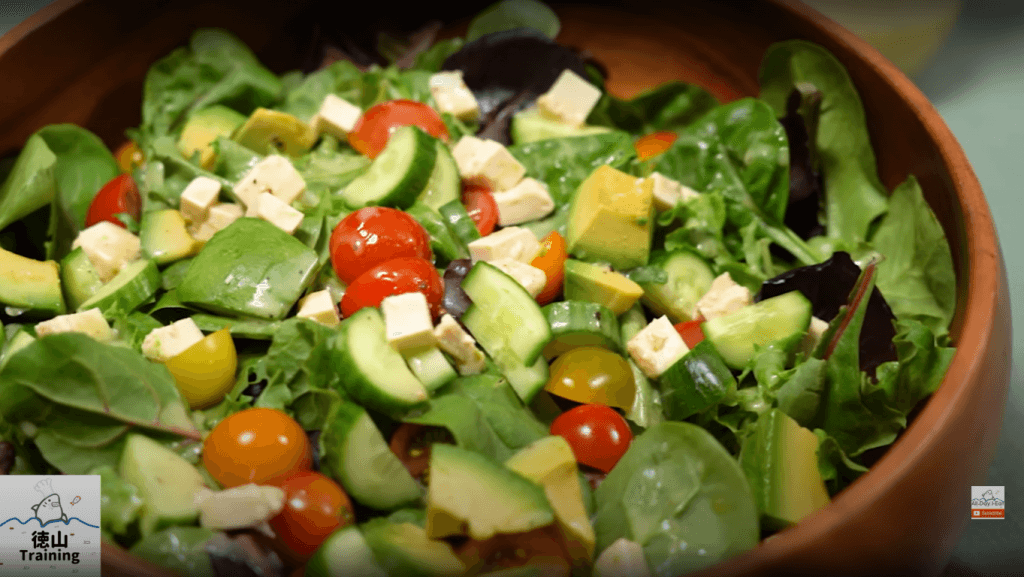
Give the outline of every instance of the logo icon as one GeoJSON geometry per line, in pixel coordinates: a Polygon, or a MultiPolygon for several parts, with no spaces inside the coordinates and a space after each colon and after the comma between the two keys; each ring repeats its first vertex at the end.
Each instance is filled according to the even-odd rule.
{"type": "Polygon", "coordinates": [[[976,520],[981,519],[1005,519],[1005,486],[971,486],[971,518],[976,520]]]}

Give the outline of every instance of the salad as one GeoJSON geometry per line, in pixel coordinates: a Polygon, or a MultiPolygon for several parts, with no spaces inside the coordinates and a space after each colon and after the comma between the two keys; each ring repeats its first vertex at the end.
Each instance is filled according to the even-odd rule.
{"type": "Polygon", "coordinates": [[[197,29],[190,42],[153,64],[145,79],[141,122],[114,153],[82,126],[49,125],[32,135],[18,155],[0,163],[0,474],[96,474],[102,480],[104,540],[183,575],[340,575],[680,575],[732,557],[826,506],[897,438],[917,405],[938,387],[953,355],[949,329],[955,306],[955,278],[949,246],[913,175],[890,192],[879,182],[861,101],[844,68],[824,48],[798,39],[773,45],[763,57],[760,96],[722,103],[699,87],[672,81],[626,101],[606,92],[601,64],[557,42],[556,14],[531,0],[504,0],[475,17],[465,37],[438,40],[429,26],[411,41],[381,36],[381,64],[333,47],[316,69],[275,75],[234,35],[219,29],[197,29]]]}

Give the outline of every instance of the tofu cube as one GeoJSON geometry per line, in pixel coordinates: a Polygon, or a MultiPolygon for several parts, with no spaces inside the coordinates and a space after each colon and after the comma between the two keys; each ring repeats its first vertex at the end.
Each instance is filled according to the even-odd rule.
{"type": "Polygon", "coordinates": [[[665,315],[654,320],[627,342],[627,350],[634,361],[646,376],[653,379],[657,378],[686,354],[689,350],[682,338],[665,315]]]}
{"type": "Polygon", "coordinates": [[[431,76],[429,80],[429,88],[439,111],[449,113],[461,120],[474,121],[479,118],[479,105],[475,97],[464,81],[462,71],[442,71],[431,76]]]}
{"type": "Polygon", "coordinates": [[[653,191],[655,206],[658,211],[664,211],[675,207],[680,201],[686,202],[693,198],[697,197],[699,193],[688,187],[676,181],[665,176],[658,172],[654,172],[650,177],[653,183],[653,191]]]}
{"type": "Polygon", "coordinates": [[[806,355],[810,355],[820,343],[825,331],[829,328],[829,323],[815,316],[812,316],[808,331],[800,345],[800,350],[806,355]]]}
{"type": "Polygon", "coordinates": [[[542,246],[531,230],[519,227],[507,227],[481,238],[468,243],[468,246],[472,260],[476,262],[481,260],[490,262],[500,259],[511,259],[528,264],[541,252],[542,246]]]}
{"type": "Polygon", "coordinates": [[[485,356],[481,350],[477,348],[476,342],[458,323],[450,314],[445,314],[434,329],[437,345],[445,352],[452,356],[455,363],[455,367],[459,374],[464,376],[481,373],[486,367],[485,356]]]}
{"type": "Polygon", "coordinates": [[[214,206],[218,199],[221,187],[220,182],[204,176],[194,178],[181,194],[179,210],[186,220],[194,224],[199,224],[207,219],[210,208],[214,206]]]}
{"type": "Polygon", "coordinates": [[[100,342],[108,342],[114,340],[115,334],[98,308],[94,308],[81,312],[57,316],[49,320],[38,323],[35,327],[36,335],[41,338],[48,335],[71,332],[82,333],[100,342]]]}
{"type": "Polygon", "coordinates": [[[105,283],[113,278],[122,268],[141,257],[141,244],[139,238],[118,225],[106,221],[102,221],[80,232],[72,244],[72,249],[81,247],[94,267],[101,281],[105,283]]]}
{"type": "Polygon", "coordinates": [[[752,294],[747,288],[734,282],[727,271],[715,278],[709,290],[697,303],[696,307],[698,312],[703,316],[705,320],[709,320],[726,315],[752,303],[752,294]]]}
{"type": "Polygon", "coordinates": [[[566,69],[559,76],[549,90],[538,98],[537,105],[540,113],[544,116],[574,127],[582,126],[600,98],[601,90],[588,82],[573,71],[566,69]]]}
{"type": "Polygon", "coordinates": [[[195,239],[202,242],[206,242],[217,232],[225,228],[236,220],[244,215],[244,210],[241,205],[234,203],[219,203],[210,208],[208,214],[208,218],[197,226],[194,225],[190,227],[189,231],[195,239]]]}
{"type": "Polygon", "coordinates": [[[272,194],[263,191],[257,198],[255,205],[255,216],[269,222],[289,234],[293,234],[304,218],[304,214],[272,194]]]}
{"type": "Polygon", "coordinates": [[[204,335],[194,321],[190,317],[175,322],[170,325],[152,330],[144,339],[141,349],[143,354],[151,360],[162,363],[176,356],[195,344],[203,340],[204,335]]]}
{"type": "Polygon", "coordinates": [[[214,492],[204,486],[196,495],[196,504],[199,511],[200,525],[207,528],[229,530],[253,527],[270,520],[283,509],[286,495],[284,490],[278,487],[266,485],[257,485],[251,483],[214,492]]]}
{"type": "Polygon", "coordinates": [[[532,297],[536,297],[543,289],[547,280],[546,275],[544,271],[531,265],[509,258],[496,259],[490,263],[501,270],[522,285],[532,297]]]}
{"type": "Polygon", "coordinates": [[[541,218],[548,215],[554,210],[555,204],[544,183],[532,178],[524,178],[517,184],[508,190],[494,192],[492,195],[498,208],[499,218],[499,224],[503,227],[527,222],[541,218]]]}
{"type": "Polygon", "coordinates": [[[387,340],[395,350],[400,352],[436,344],[432,318],[426,298],[422,292],[411,292],[387,297],[381,303],[381,310],[384,316],[387,340]]]}
{"type": "Polygon", "coordinates": [[[287,204],[296,200],[306,189],[306,185],[302,177],[287,158],[279,155],[269,155],[252,167],[235,185],[234,190],[236,195],[246,207],[256,202],[261,192],[269,192],[287,204]]]}
{"type": "Polygon", "coordinates": [[[330,327],[337,326],[340,322],[340,318],[333,299],[328,289],[323,290],[311,293],[301,300],[299,304],[299,310],[296,316],[308,319],[330,327]]]}
{"type": "Polygon", "coordinates": [[[462,178],[471,181],[483,182],[496,191],[507,190],[518,184],[525,174],[526,170],[501,143],[491,140],[482,139],[469,135],[462,137],[454,147],[452,153],[462,178]]]}
{"type": "Polygon", "coordinates": [[[311,121],[312,129],[318,133],[327,133],[341,140],[345,140],[361,116],[363,111],[357,106],[333,94],[328,94],[323,101],[317,113],[311,121]]]}

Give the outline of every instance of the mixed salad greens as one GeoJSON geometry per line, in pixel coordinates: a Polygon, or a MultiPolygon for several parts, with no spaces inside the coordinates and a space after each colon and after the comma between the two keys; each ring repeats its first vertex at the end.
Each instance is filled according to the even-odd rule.
{"type": "Polygon", "coordinates": [[[955,305],[955,277],[948,242],[913,176],[890,192],[880,182],[861,101],[844,68],[823,47],[797,40],[776,44],[763,56],[760,97],[721,103],[699,87],[673,81],[626,101],[604,92],[601,65],[552,40],[560,26],[553,12],[536,2],[505,0],[475,18],[466,37],[434,41],[430,27],[409,43],[384,35],[378,48],[391,64],[368,64],[334,49],[316,71],[274,74],[231,33],[208,28],[153,65],[145,79],[141,124],[115,154],[84,127],[43,126],[15,157],[0,162],[0,474],[101,474],[103,538],[182,574],[280,574],[303,564],[307,575],[512,574],[677,575],[727,559],[822,508],[896,439],[916,406],[937,388],[953,355],[948,332],[955,305]]]}

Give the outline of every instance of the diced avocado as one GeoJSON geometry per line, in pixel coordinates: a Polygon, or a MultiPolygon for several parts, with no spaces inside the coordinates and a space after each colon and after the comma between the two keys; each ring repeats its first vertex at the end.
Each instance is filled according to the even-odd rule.
{"type": "Polygon", "coordinates": [[[245,122],[232,139],[253,151],[266,155],[283,153],[291,157],[299,156],[309,151],[316,142],[317,134],[309,125],[293,115],[284,112],[258,107],[245,122]]]}
{"type": "Polygon", "coordinates": [[[384,518],[376,518],[362,525],[363,534],[367,544],[373,552],[377,561],[388,575],[408,577],[454,577],[463,575],[467,568],[461,559],[456,556],[448,542],[429,538],[424,529],[412,523],[394,523],[384,518]]]}
{"type": "Polygon", "coordinates": [[[762,519],[762,524],[769,528],[778,529],[797,522],[829,504],[830,500],[818,466],[818,438],[813,432],[802,427],[794,420],[779,409],[772,409],[759,416],[751,435],[744,441],[740,456],[740,463],[751,485],[762,519]]]}
{"type": "Polygon", "coordinates": [[[651,247],[654,215],[653,182],[649,179],[641,179],[622,172],[608,165],[603,165],[595,170],[578,188],[571,206],[567,231],[567,246],[570,253],[584,260],[608,262],[616,269],[625,270],[646,264],[651,247]]]}
{"type": "Polygon", "coordinates": [[[105,284],[90,298],[79,306],[77,310],[81,312],[97,307],[105,316],[117,311],[126,313],[134,310],[139,306],[153,297],[161,285],[161,279],[159,271],[154,261],[143,259],[130,263],[118,273],[115,277],[105,284]]]}
{"type": "Polygon", "coordinates": [[[582,300],[598,303],[608,308],[617,316],[629,309],[643,294],[643,287],[625,276],[600,265],[572,259],[567,259],[564,265],[564,296],[566,300],[582,300]]]}
{"type": "Polygon", "coordinates": [[[213,142],[220,136],[229,137],[240,126],[246,121],[245,116],[231,109],[221,105],[215,105],[195,111],[188,119],[177,142],[178,149],[185,158],[192,158],[197,151],[200,156],[200,162],[203,167],[208,169],[212,166],[215,159],[215,152],[213,148],[213,142]]]}
{"type": "Polygon", "coordinates": [[[58,264],[54,261],[39,261],[24,257],[0,248],[0,304],[35,312],[54,314],[62,314],[66,312],[65,304],[61,288],[58,264]]]}
{"type": "Polygon", "coordinates": [[[433,538],[467,534],[473,539],[484,540],[498,533],[519,533],[550,524],[554,521],[554,514],[542,487],[485,456],[472,451],[445,444],[434,444],[432,448],[429,467],[430,477],[427,499],[427,534],[433,538]]]}
{"type": "Polygon", "coordinates": [[[524,448],[504,463],[508,468],[541,485],[553,510],[560,530],[570,554],[575,561],[590,562],[593,558],[595,543],[595,535],[584,505],[575,455],[565,439],[560,436],[547,436],[524,448]]]}
{"type": "Polygon", "coordinates": [[[220,314],[245,315],[271,319],[281,319],[292,307],[315,276],[318,266],[317,253],[295,238],[267,221],[243,217],[217,233],[196,256],[177,289],[177,295],[182,303],[195,305],[220,314]]]}
{"type": "Polygon", "coordinates": [[[165,526],[194,523],[198,513],[195,496],[203,486],[203,479],[199,471],[179,455],[145,435],[130,433],[126,439],[120,464],[120,475],[127,481],[137,487],[144,502],[139,525],[144,537],[165,526]]]}
{"type": "Polygon", "coordinates": [[[65,299],[69,309],[74,310],[89,299],[99,290],[103,283],[94,267],[81,246],[73,250],[62,259],[60,266],[60,276],[65,299]]]}
{"type": "Polygon", "coordinates": [[[529,108],[515,114],[512,119],[510,129],[513,144],[519,144],[552,138],[558,138],[580,136],[609,132],[610,128],[602,126],[588,126],[574,127],[565,123],[542,116],[536,108],[529,108]]]}
{"type": "Polygon", "coordinates": [[[2,371],[8,360],[19,351],[27,346],[37,339],[24,328],[22,328],[11,337],[0,351],[0,371],[2,371]]]}
{"type": "Polygon", "coordinates": [[[173,208],[144,213],[140,227],[139,236],[142,250],[159,265],[170,263],[193,255],[201,248],[202,244],[196,241],[187,230],[187,224],[181,213],[173,208]]]}

